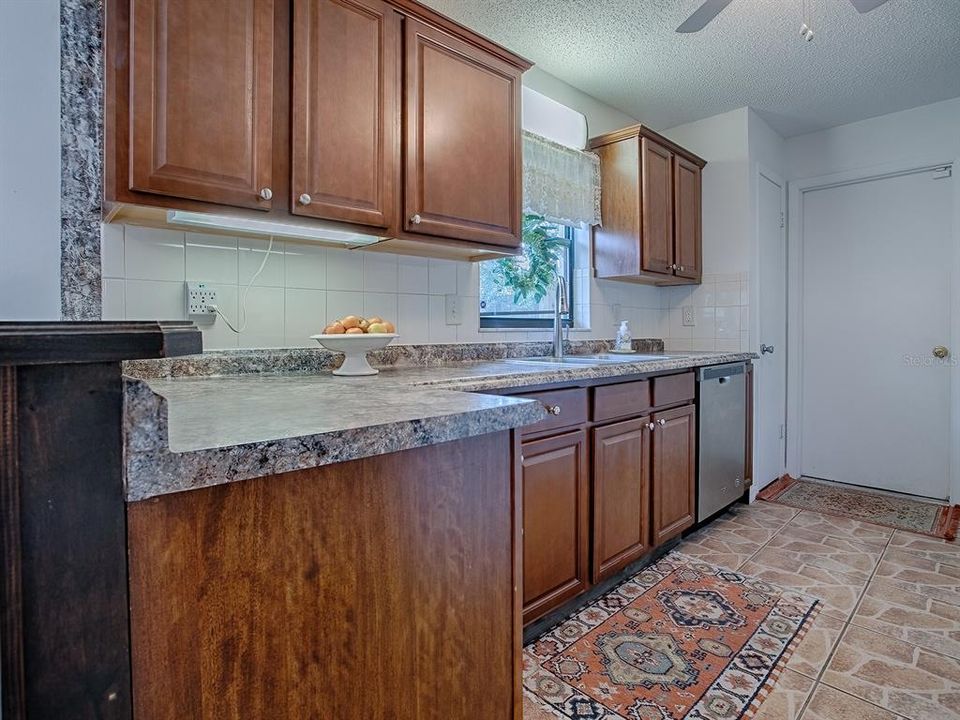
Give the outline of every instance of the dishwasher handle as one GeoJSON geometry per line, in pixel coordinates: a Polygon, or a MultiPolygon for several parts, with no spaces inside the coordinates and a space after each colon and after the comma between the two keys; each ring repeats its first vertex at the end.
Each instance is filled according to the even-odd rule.
{"type": "Polygon", "coordinates": [[[697,374],[697,380],[701,382],[712,380],[719,380],[721,384],[725,383],[733,376],[744,374],[746,369],[746,362],[738,362],[721,365],[698,368],[697,374]]]}

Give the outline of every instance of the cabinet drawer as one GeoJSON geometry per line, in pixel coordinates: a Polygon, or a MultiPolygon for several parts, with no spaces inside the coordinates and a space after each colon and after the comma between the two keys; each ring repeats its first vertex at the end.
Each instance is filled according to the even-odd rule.
{"type": "Polygon", "coordinates": [[[634,416],[642,414],[651,407],[650,397],[650,382],[646,380],[596,387],[594,390],[592,416],[593,422],[600,422],[616,418],[634,416]]]}
{"type": "Polygon", "coordinates": [[[535,400],[543,404],[548,411],[548,417],[538,423],[522,428],[521,435],[528,435],[545,431],[584,423],[587,419],[587,390],[582,388],[573,388],[524,394],[515,396],[535,400]]]}
{"type": "Polygon", "coordinates": [[[695,396],[695,374],[691,372],[652,378],[652,399],[654,408],[693,400],[695,396]]]}

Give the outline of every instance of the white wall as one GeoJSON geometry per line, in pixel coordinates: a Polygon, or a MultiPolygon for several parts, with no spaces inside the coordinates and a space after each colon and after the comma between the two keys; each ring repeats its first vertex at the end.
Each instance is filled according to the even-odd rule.
{"type": "Polygon", "coordinates": [[[0,0],[0,320],[60,319],[60,89],[59,0],[0,0]]]}
{"type": "Polygon", "coordinates": [[[638,123],[636,119],[604,103],[535,66],[524,74],[523,79],[524,85],[584,114],[587,119],[588,137],[592,137],[638,123]]]}
{"type": "Polygon", "coordinates": [[[788,139],[785,145],[785,165],[788,180],[814,177],[891,163],[952,161],[960,157],[960,98],[945,101],[840,126],[788,139]]]}

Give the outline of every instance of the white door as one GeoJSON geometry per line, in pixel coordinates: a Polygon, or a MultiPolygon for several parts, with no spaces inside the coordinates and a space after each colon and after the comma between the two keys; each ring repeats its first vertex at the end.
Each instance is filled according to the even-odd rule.
{"type": "Polygon", "coordinates": [[[786,389],[786,289],[787,275],[784,218],[783,187],[780,181],[772,179],[761,173],[759,178],[758,205],[759,256],[758,296],[760,359],[755,362],[755,412],[756,466],[753,479],[756,487],[760,490],[785,472],[786,389]]]}
{"type": "Polygon", "coordinates": [[[950,364],[934,359],[932,348],[949,344],[951,291],[952,179],[935,179],[945,174],[929,170],[804,192],[802,206],[801,471],[807,476],[943,499],[949,492],[950,364]]]}

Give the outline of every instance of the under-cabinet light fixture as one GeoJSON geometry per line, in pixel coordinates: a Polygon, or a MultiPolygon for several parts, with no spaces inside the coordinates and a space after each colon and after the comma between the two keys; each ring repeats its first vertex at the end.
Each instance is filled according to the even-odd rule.
{"type": "Polygon", "coordinates": [[[377,243],[386,238],[322,227],[317,227],[221,215],[174,210],[169,210],[166,215],[168,224],[241,232],[259,235],[318,241],[350,246],[364,246],[377,243]]]}

